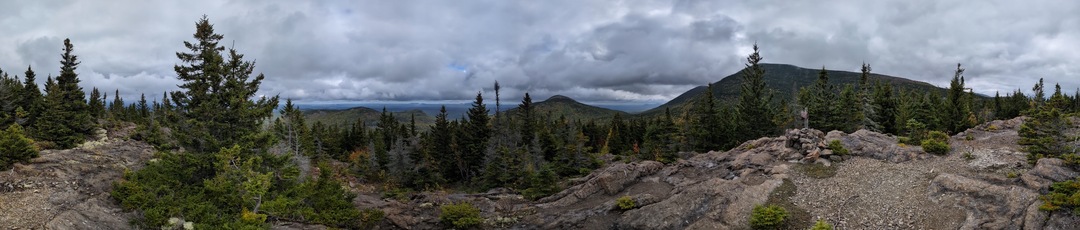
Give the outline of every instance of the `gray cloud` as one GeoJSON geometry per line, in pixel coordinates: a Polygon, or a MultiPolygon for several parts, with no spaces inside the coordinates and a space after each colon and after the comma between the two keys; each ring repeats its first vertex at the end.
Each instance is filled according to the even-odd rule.
{"type": "Polygon", "coordinates": [[[223,43],[257,61],[256,71],[266,74],[261,94],[289,97],[305,101],[338,100],[469,100],[481,89],[490,97],[493,82],[499,80],[510,102],[528,91],[537,99],[560,93],[584,101],[665,101],[695,86],[713,82],[740,69],[752,43],[760,44],[766,62],[794,64],[805,67],[856,70],[863,61],[873,65],[875,72],[946,85],[957,62],[965,63],[968,83],[981,93],[1029,88],[1040,76],[1071,91],[1080,86],[1074,79],[1080,71],[1080,54],[1071,50],[1080,44],[1080,3],[1053,1],[833,1],[716,1],[694,0],[588,1],[571,0],[535,1],[478,0],[474,1],[181,1],[172,2],[123,0],[103,2],[73,1],[20,1],[0,3],[0,32],[0,67],[16,73],[31,64],[41,77],[57,71],[62,38],[71,38],[83,63],[78,70],[86,90],[96,87],[110,93],[117,88],[126,99],[176,89],[175,52],[183,51],[182,41],[191,40],[194,22],[205,13],[225,37],[223,43]]]}

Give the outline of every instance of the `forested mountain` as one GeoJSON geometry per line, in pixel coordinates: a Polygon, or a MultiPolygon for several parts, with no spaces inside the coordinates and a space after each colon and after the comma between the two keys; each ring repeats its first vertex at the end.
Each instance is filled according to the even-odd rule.
{"type": "MultiPolygon", "coordinates": [[[[561,95],[555,95],[543,101],[534,103],[533,111],[537,114],[555,118],[560,117],[564,117],[570,120],[581,120],[608,119],[618,114],[624,116],[630,115],[628,113],[621,111],[598,107],[579,102],[569,97],[561,95]]],[[[510,114],[515,114],[520,111],[517,107],[506,112],[510,114]]]]}
{"type": "MultiPolygon", "coordinates": [[[[792,101],[800,88],[812,85],[822,69],[809,69],[786,64],[764,63],[760,65],[765,71],[764,79],[768,87],[776,93],[774,99],[792,101]]],[[[727,76],[712,84],[713,95],[717,97],[720,104],[729,104],[734,102],[739,95],[739,88],[743,81],[740,77],[746,70],[744,69],[727,76]]],[[[680,112],[688,110],[688,105],[706,92],[708,86],[698,86],[655,108],[643,112],[638,115],[651,116],[663,114],[665,110],[669,109],[680,112]]],[[[895,90],[911,90],[923,92],[937,91],[942,93],[946,90],[928,83],[904,78],[880,74],[870,74],[869,81],[891,84],[895,90]]],[[[830,78],[829,84],[835,85],[839,88],[846,84],[858,84],[861,73],[837,70],[826,70],[830,78]]]]}

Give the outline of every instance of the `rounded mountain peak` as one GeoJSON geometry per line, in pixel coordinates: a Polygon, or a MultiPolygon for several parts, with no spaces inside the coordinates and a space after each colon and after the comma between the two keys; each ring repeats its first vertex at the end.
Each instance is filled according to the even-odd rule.
{"type": "Polygon", "coordinates": [[[569,97],[561,95],[554,95],[545,100],[547,102],[563,101],[572,102],[576,102],[575,100],[569,97]]]}

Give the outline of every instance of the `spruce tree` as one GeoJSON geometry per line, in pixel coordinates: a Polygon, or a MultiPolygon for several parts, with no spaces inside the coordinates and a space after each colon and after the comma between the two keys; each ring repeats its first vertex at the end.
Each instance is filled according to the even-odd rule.
{"type": "Polygon", "coordinates": [[[1033,93],[1033,97],[1031,99],[1030,106],[1029,104],[1028,109],[1023,112],[1035,112],[1035,110],[1040,109],[1044,104],[1046,100],[1044,89],[1044,82],[1042,78],[1040,78],[1036,85],[1034,85],[1032,89],[1033,93]]]}
{"type": "MultiPolygon", "coordinates": [[[[62,136],[71,136],[75,133],[71,129],[57,122],[63,119],[60,109],[63,104],[59,104],[62,100],[60,91],[51,76],[46,79],[45,90],[46,93],[43,104],[44,110],[33,128],[36,134],[35,139],[45,140],[60,148],[70,148],[70,146],[62,146],[57,140],[62,136]]],[[[75,144],[71,143],[72,147],[75,144]]]]}
{"type": "Polygon", "coordinates": [[[464,125],[465,136],[463,138],[462,158],[460,167],[461,173],[461,177],[465,180],[469,180],[478,175],[483,167],[485,153],[492,130],[489,124],[490,118],[488,114],[489,112],[485,106],[482,95],[479,91],[472,106],[467,113],[468,120],[464,125]]]}
{"type": "Polygon", "coordinates": [[[521,124],[520,131],[521,139],[520,143],[526,146],[526,148],[531,147],[536,136],[536,122],[534,116],[532,101],[529,93],[526,93],[521,103],[518,107],[518,113],[520,118],[521,124]]]}
{"type": "Polygon", "coordinates": [[[43,139],[54,143],[61,148],[72,148],[84,141],[94,127],[82,88],[78,85],[79,81],[78,76],[74,71],[79,63],[76,55],[72,54],[73,47],[68,38],[64,40],[64,52],[61,56],[61,71],[51,88],[47,88],[48,94],[45,99],[45,110],[37,122],[38,126],[36,130],[43,139]]]}
{"type": "Polygon", "coordinates": [[[22,108],[18,102],[20,102],[22,86],[17,79],[9,76],[1,71],[0,72],[0,125],[6,125],[16,123],[18,119],[15,113],[17,109],[22,108]]]}
{"type": "Polygon", "coordinates": [[[138,123],[144,123],[150,115],[150,109],[148,103],[146,99],[145,94],[140,94],[140,99],[136,105],[136,111],[137,111],[136,115],[139,116],[134,120],[138,123]]]}
{"type": "Polygon", "coordinates": [[[849,133],[855,131],[861,127],[864,116],[861,110],[856,108],[862,108],[862,103],[861,103],[857,92],[851,84],[846,84],[840,94],[840,101],[835,105],[839,106],[833,111],[838,111],[837,129],[849,133]]]}
{"type": "Polygon", "coordinates": [[[451,148],[453,141],[453,136],[454,132],[448,119],[448,115],[445,106],[441,106],[439,114],[436,115],[435,122],[429,130],[430,145],[428,145],[428,151],[433,160],[432,164],[436,165],[443,176],[450,180],[459,180],[463,179],[454,173],[458,171],[455,167],[459,156],[455,155],[451,148]]]}
{"type": "Polygon", "coordinates": [[[118,88],[114,93],[113,101],[109,105],[109,112],[114,119],[119,120],[129,120],[125,113],[125,104],[123,100],[119,95],[118,88]]]}
{"type": "Polygon", "coordinates": [[[754,52],[747,57],[747,62],[746,67],[742,73],[742,84],[740,88],[740,93],[738,101],[735,107],[735,118],[737,131],[732,133],[738,133],[739,141],[747,140],[765,136],[772,134],[778,131],[778,125],[774,122],[782,114],[778,114],[778,106],[773,101],[773,92],[769,91],[764,79],[765,75],[765,69],[759,64],[763,59],[759,53],[756,43],[753,48],[754,52]]]}
{"type": "Polygon", "coordinates": [[[238,143],[266,143],[265,136],[259,135],[262,119],[271,116],[273,109],[278,105],[278,97],[262,97],[252,101],[264,77],[261,73],[252,78],[254,63],[243,60],[243,56],[233,49],[229,49],[227,58],[221,53],[226,49],[218,44],[223,36],[215,33],[212,25],[205,16],[196,23],[195,42],[184,42],[185,47],[191,52],[177,52],[177,56],[183,64],[174,67],[179,80],[183,82],[179,87],[184,90],[172,92],[172,99],[178,116],[173,133],[180,145],[189,151],[201,153],[211,153],[238,143]]]}
{"type": "Polygon", "coordinates": [[[716,99],[713,93],[713,88],[712,84],[708,84],[704,95],[698,100],[693,109],[695,115],[691,120],[690,128],[691,144],[695,151],[701,152],[705,152],[713,150],[722,150],[730,140],[724,139],[724,134],[728,132],[720,115],[721,112],[717,104],[716,99]]]}
{"type": "Polygon", "coordinates": [[[294,104],[291,99],[286,99],[286,103],[280,111],[281,117],[279,117],[275,123],[275,129],[279,138],[284,144],[289,152],[293,154],[300,155],[305,153],[304,145],[302,144],[304,136],[309,132],[305,123],[302,111],[294,104]]]}
{"type": "Polygon", "coordinates": [[[101,118],[104,112],[104,100],[102,95],[98,88],[94,87],[91,92],[88,105],[92,119],[96,120],[99,118],[101,118]]]}
{"type": "Polygon", "coordinates": [[[842,124],[843,122],[839,112],[840,107],[839,98],[833,85],[829,84],[829,77],[826,69],[822,67],[817,79],[813,85],[801,89],[799,93],[799,103],[805,106],[808,114],[809,124],[811,128],[819,129],[824,131],[839,130],[843,130],[842,124]]]}
{"type": "Polygon", "coordinates": [[[870,131],[883,132],[882,118],[880,113],[882,109],[874,102],[872,85],[870,84],[869,79],[872,69],[869,64],[863,63],[861,70],[860,81],[858,95],[860,99],[862,116],[861,117],[859,128],[870,130],[870,131]]]}
{"type": "Polygon", "coordinates": [[[24,73],[24,77],[21,101],[20,106],[29,113],[23,125],[25,127],[34,127],[37,119],[44,110],[44,97],[36,82],[36,74],[29,65],[27,69],[24,73]]]}
{"type": "Polygon", "coordinates": [[[947,103],[945,106],[946,112],[945,117],[943,120],[946,129],[953,133],[960,132],[974,125],[970,122],[968,118],[973,115],[970,103],[967,98],[965,91],[964,77],[963,73],[965,69],[961,68],[961,64],[958,63],[954,76],[950,82],[950,86],[947,97],[947,103]]]}
{"type": "Polygon", "coordinates": [[[879,109],[878,117],[882,129],[885,133],[898,134],[900,129],[897,123],[898,106],[897,97],[893,95],[895,94],[890,84],[884,83],[879,83],[874,86],[872,103],[874,107],[879,109]]]}
{"type": "MultiPolygon", "coordinates": [[[[1069,140],[1064,134],[1065,130],[1071,125],[1061,112],[1061,108],[1066,104],[1065,98],[1060,91],[1060,87],[1056,87],[1055,92],[1047,102],[1041,105],[1037,104],[1032,109],[1027,112],[1027,117],[1021,126],[1018,132],[1020,138],[1018,142],[1028,153],[1028,162],[1034,164],[1038,159],[1050,157],[1063,158],[1069,160],[1076,160],[1075,149],[1070,149],[1067,144],[1069,140]]],[[[1034,87],[1041,90],[1043,83],[1041,79],[1034,87]]],[[[1036,92],[1037,96],[1043,92],[1036,92]]]]}

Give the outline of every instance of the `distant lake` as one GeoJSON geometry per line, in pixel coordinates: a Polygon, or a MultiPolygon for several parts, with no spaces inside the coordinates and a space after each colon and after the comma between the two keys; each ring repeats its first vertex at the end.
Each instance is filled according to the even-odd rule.
{"type": "MultiPolygon", "coordinates": [[[[440,107],[445,105],[450,118],[455,119],[465,115],[468,109],[471,108],[471,101],[467,102],[461,101],[451,101],[447,102],[317,102],[311,103],[299,102],[295,102],[300,109],[305,110],[340,110],[358,107],[365,107],[377,110],[381,110],[385,107],[388,111],[395,112],[414,110],[420,110],[429,115],[433,116],[439,113],[440,107]]],[[[593,103],[583,102],[583,103],[599,107],[632,113],[636,113],[651,109],[661,105],[661,103],[636,103],[614,102],[601,102],[593,103]]],[[[519,104],[518,100],[511,103],[501,104],[502,110],[506,110],[514,108],[519,104]]],[[[493,114],[496,106],[492,103],[487,103],[486,106],[493,114]]]]}

